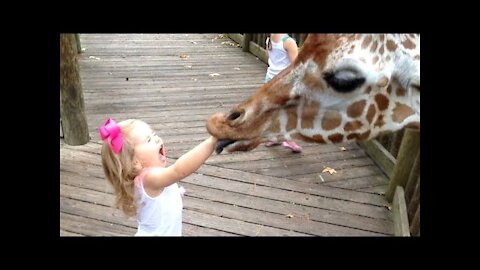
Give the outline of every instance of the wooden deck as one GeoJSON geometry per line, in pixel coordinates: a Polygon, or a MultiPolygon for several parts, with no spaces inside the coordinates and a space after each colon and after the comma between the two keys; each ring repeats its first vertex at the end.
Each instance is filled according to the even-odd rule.
{"type": "MultiPolygon", "coordinates": [[[[100,142],[96,129],[108,116],[120,121],[129,118],[139,118],[150,124],[165,141],[170,164],[208,136],[205,126],[207,116],[218,111],[225,111],[249,95],[262,84],[267,66],[253,55],[243,52],[229,38],[214,34],[81,34],[81,44],[85,50],[79,57],[86,112],[91,139],[88,144],[80,146],[68,146],[60,138],[60,236],[132,236],[136,230],[136,219],[126,217],[112,206],[114,199],[112,189],[104,178],[100,158],[100,142]]],[[[183,236],[389,236],[394,234],[391,213],[383,195],[388,179],[357,144],[319,145],[300,142],[304,149],[304,153],[294,154],[282,147],[267,148],[262,145],[250,152],[214,155],[195,173],[179,183],[185,187],[183,229],[183,236]],[[337,174],[321,173],[325,167],[335,168],[337,174]]]]}

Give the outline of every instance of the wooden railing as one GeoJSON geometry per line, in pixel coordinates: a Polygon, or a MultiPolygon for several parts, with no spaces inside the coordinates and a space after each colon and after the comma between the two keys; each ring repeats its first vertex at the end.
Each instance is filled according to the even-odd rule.
{"type": "MultiPolygon", "coordinates": [[[[268,62],[268,58],[265,46],[267,35],[266,33],[246,33],[244,34],[227,34],[229,38],[230,38],[241,45],[243,51],[251,53],[256,56],[261,60],[266,63],[268,62]]],[[[287,33],[295,39],[299,47],[299,50],[301,50],[301,47],[307,36],[307,34],[303,33],[287,33]]]]}
{"type": "Polygon", "coordinates": [[[360,144],[391,180],[385,193],[386,199],[393,205],[391,206],[395,227],[395,234],[399,236],[420,236],[420,132],[412,129],[405,129],[395,133],[374,139],[360,144]]]}
{"type": "MultiPolygon", "coordinates": [[[[399,236],[420,236],[420,146],[420,132],[409,129],[405,129],[395,133],[374,139],[367,142],[359,143],[382,170],[390,179],[389,185],[385,193],[388,202],[391,203],[395,227],[395,234],[399,236]]],[[[269,62],[265,46],[267,34],[263,33],[246,33],[244,34],[227,34],[229,38],[240,44],[243,51],[252,53],[265,63],[269,62]]],[[[300,50],[308,34],[288,33],[296,40],[300,50]]]]}

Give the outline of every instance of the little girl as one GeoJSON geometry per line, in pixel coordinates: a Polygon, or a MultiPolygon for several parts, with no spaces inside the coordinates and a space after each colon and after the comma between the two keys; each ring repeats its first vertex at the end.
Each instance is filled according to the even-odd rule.
{"type": "Polygon", "coordinates": [[[148,124],[140,120],[130,119],[117,123],[109,118],[99,129],[100,138],[104,141],[101,151],[102,165],[106,177],[113,187],[116,197],[116,207],[122,210],[127,215],[132,216],[136,214],[138,223],[138,229],[135,236],[181,236],[182,228],[182,214],[183,204],[181,196],[183,192],[176,183],[194,172],[204,163],[213,152],[217,141],[215,137],[210,137],[182,156],[171,166],[166,167],[167,161],[165,146],[161,138],[155,134],[148,124]]]}

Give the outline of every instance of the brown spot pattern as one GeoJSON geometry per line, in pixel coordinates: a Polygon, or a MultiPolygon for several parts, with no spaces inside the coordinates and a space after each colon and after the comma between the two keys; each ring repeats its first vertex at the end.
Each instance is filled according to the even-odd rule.
{"type": "Polygon", "coordinates": [[[374,116],[376,112],[376,110],[374,104],[371,104],[368,109],[366,117],[367,117],[367,122],[368,120],[369,124],[371,124],[374,116]]]}
{"type": "Polygon", "coordinates": [[[299,133],[294,133],[290,136],[294,139],[299,140],[310,143],[316,143],[325,144],[326,142],[321,135],[314,135],[312,138],[308,137],[305,136],[299,133]]]}
{"type": "Polygon", "coordinates": [[[379,115],[374,124],[375,127],[382,127],[385,123],[383,119],[384,115],[382,114],[380,115],[379,115]]]}
{"type": "Polygon", "coordinates": [[[286,110],[288,117],[287,125],[286,126],[286,130],[288,131],[296,128],[297,124],[297,112],[296,107],[292,107],[292,108],[286,110]]]}
{"type": "Polygon", "coordinates": [[[366,35],[363,41],[361,47],[363,48],[361,49],[366,49],[370,44],[372,40],[372,36],[370,35],[366,35]]]}
{"type": "MultiPolygon", "coordinates": [[[[366,100],[359,100],[361,101],[357,101],[350,105],[347,109],[347,115],[352,118],[355,118],[360,116],[363,112],[366,105],[366,100]]],[[[369,88],[371,88],[370,86],[369,88]]]]}
{"type": "Polygon", "coordinates": [[[412,42],[409,38],[406,38],[405,41],[402,42],[402,45],[407,49],[414,49],[416,46],[416,44],[412,42]]]}
{"type": "Polygon", "coordinates": [[[388,51],[394,52],[396,50],[397,46],[394,41],[390,40],[387,40],[386,45],[388,51]]]}
{"type": "Polygon", "coordinates": [[[418,122],[412,122],[408,124],[404,127],[407,128],[409,128],[419,130],[420,128],[420,123],[418,122]]]}
{"type": "Polygon", "coordinates": [[[399,86],[396,90],[396,95],[399,96],[404,96],[406,95],[406,91],[403,87],[399,86]]]}
{"type": "Polygon", "coordinates": [[[313,90],[322,90],[324,89],[324,85],[322,81],[311,74],[307,72],[303,78],[303,83],[309,88],[313,90]]]}
{"type": "Polygon", "coordinates": [[[304,129],[313,128],[313,121],[318,112],[320,105],[319,103],[315,101],[308,105],[304,106],[301,118],[301,128],[304,129]]]}
{"type": "Polygon", "coordinates": [[[322,120],[322,129],[326,130],[330,130],[335,128],[339,126],[341,122],[341,115],[337,111],[329,110],[324,113],[322,120]]]}
{"type": "Polygon", "coordinates": [[[279,133],[280,131],[280,123],[278,117],[277,117],[275,118],[274,118],[270,127],[269,130],[274,133],[279,133]]]}
{"type": "Polygon", "coordinates": [[[345,137],[341,134],[340,134],[336,133],[338,134],[333,134],[329,136],[328,137],[329,140],[333,143],[338,143],[343,141],[343,137],[345,137]]]}
{"type": "Polygon", "coordinates": [[[396,106],[393,110],[392,120],[395,122],[400,123],[409,116],[413,114],[415,114],[414,113],[413,109],[408,106],[401,104],[397,102],[396,105],[396,106]]]}
{"type": "Polygon", "coordinates": [[[381,94],[377,94],[376,96],[375,94],[375,101],[379,110],[382,111],[388,108],[389,102],[388,98],[385,96],[381,94]]]}
{"type": "Polygon", "coordinates": [[[355,121],[351,121],[346,123],[344,127],[344,129],[346,132],[350,132],[358,129],[362,126],[362,122],[357,120],[355,121]]]}
{"type": "Polygon", "coordinates": [[[378,43],[377,41],[374,41],[370,50],[372,53],[375,53],[376,49],[377,49],[378,43]]]}

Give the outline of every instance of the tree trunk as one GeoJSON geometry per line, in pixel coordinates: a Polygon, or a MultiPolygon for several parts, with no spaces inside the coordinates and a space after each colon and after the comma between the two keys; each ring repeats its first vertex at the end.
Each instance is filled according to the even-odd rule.
{"type": "Polygon", "coordinates": [[[62,121],[63,132],[65,143],[72,145],[81,145],[87,143],[89,140],[88,126],[84,109],[84,103],[78,64],[77,57],[77,50],[75,36],[74,34],[60,34],[60,100],[61,104],[60,109],[60,113],[62,121]]]}

